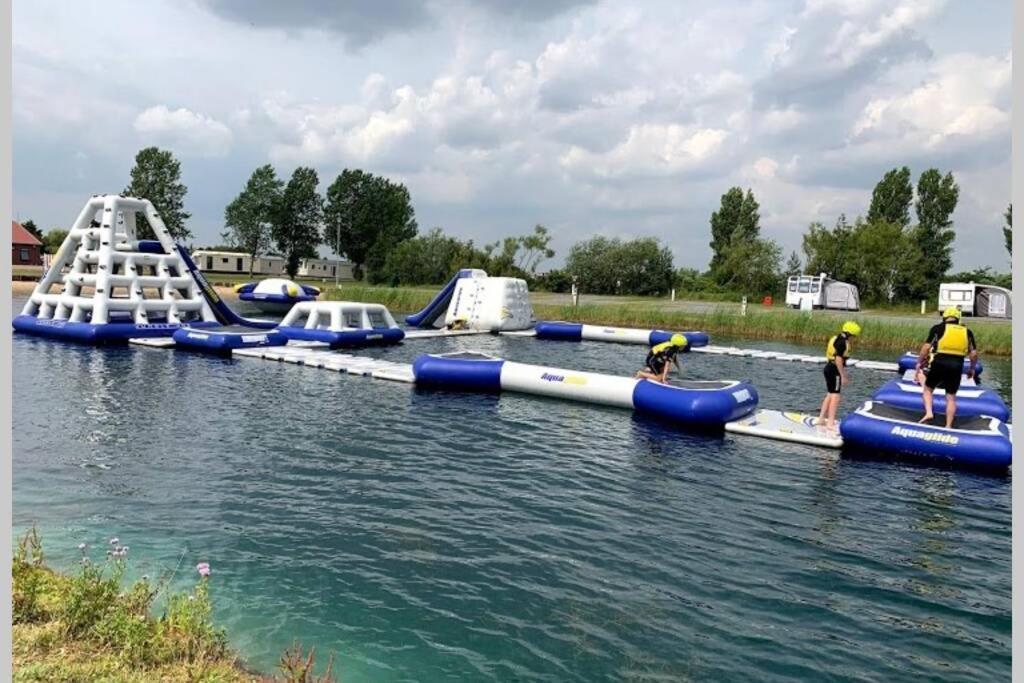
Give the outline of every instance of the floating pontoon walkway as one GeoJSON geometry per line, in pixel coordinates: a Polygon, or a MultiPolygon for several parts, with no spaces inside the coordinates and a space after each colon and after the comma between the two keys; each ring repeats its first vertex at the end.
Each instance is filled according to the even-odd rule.
{"type": "Polygon", "coordinates": [[[322,348],[300,347],[287,345],[276,347],[267,347],[233,350],[232,357],[253,358],[289,363],[355,375],[408,383],[415,382],[411,364],[339,353],[322,348]]]}

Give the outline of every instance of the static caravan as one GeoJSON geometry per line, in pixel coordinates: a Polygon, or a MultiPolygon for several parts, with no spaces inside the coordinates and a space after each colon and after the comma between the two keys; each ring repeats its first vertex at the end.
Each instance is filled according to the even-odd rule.
{"type": "Polygon", "coordinates": [[[788,277],[787,288],[785,299],[786,305],[795,308],[819,308],[855,311],[859,310],[859,291],[855,285],[828,278],[827,274],[823,273],[817,275],[801,275],[788,277]]]}
{"type": "Polygon", "coordinates": [[[1012,318],[1012,295],[1011,290],[993,285],[970,282],[968,283],[940,283],[938,302],[938,311],[950,306],[956,306],[966,315],[981,317],[1004,318],[1008,319],[1012,318]]]}

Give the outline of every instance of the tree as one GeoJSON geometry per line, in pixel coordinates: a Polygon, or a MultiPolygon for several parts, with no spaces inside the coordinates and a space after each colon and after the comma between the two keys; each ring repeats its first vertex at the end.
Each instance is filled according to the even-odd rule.
{"type": "Polygon", "coordinates": [[[778,289],[781,277],[781,260],[782,250],[775,241],[757,238],[734,241],[724,252],[715,275],[715,281],[727,289],[749,295],[771,294],[778,289]]]}
{"type": "MultiPolygon", "coordinates": [[[[184,198],[188,188],[180,181],[180,162],[174,158],[170,151],[161,150],[156,147],[150,147],[140,150],[135,159],[135,165],[131,171],[131,181],[122,194],[147,199],[152,203],[163,221],[172,239],[181,240],[191,237],[193,233],[184,225],[192,215],[184,211],[184,198]]],[[[145,221],[137,221],[142,236],[147,233],[145,221]]]]}
{"type": "Polygon", "coordinates": [[[542,260],[555,256],[555,251],[549,247],[551,237],[546,227],[540,224],[536,224],[533,233],[518,238],[521,251],[516,262],[517,267],[521,270],[532,275],[542,260]]]}
{"type": "Polygon", "coordinates": [[[750,189],[744,194],[740,187],[732,187],[722,196],[719,210],[712,213],[710,221],[712,237],[711,246],[713,254],[709,269],[714,273],[724,257],[725,251],[735,242],[741,240],[752,240],[758,238],[760,233],[759,218],[759,206],[750,189]]]}
{"type": "Polygon", "coordinates": [[[865,221],[858,218],[852,232],[852,253],[853,273],[850,279],[857,285],[862,299],[877,302],[891,302],[896,294],[901,283],[913,269],[913,262],[916,256],[911,244],[911,235],[902,226],[885,220],[865,221]]]}
{"type": "Polygon", "coordinates": [[[909,168],[905,166],[898,169],[893,169],[887,172],[874,188],[870,206],[867,216],[867,221],[871,223],[883,221],[905,228],[910,224],[910,210],[913,199],[913,188],[911,182],[911,173],[909,168]]]}
{"type": "Polygon", "coordinates": [[[277,178],[273,167],[268,164],[258,168],[253,172],[242,191],[225,209],[225,224],[228,229],[222,236],[250,256],[249,276],[253,276],[253,270],[257,257],[268,250],[272,242],[272,232],[276,213],[280,208],[282,198],[283,182],[277,178]]]}
{"type": "MultiPolygon", "coordinates": [[[[448,280],[462,267],[460,260],[466,254],[466,245],[455,238],[445,235],[438,226],[427,233],[401,242],[387,255],[384,266],[377,274],[381,281],[394,285],[409,284],[440,284],[448,280]]],[[[473,249],[470,242],[469,249],[473,249]]]]}
{"type": "Polygon", "coordinates": [[[1012,255],[1012,203],[1011,203],[1004,215],[1006,224],[1003,228],[1003,232],[1006,250],[1012,255]]]}
{"type": "Polygon", "coordinates": [[[812,223],[803,237],[802,248],[806,257],[805,272],[814,274],[825,273],[838,280],[850,280],[853,274],[851,256],[853,231],[847,222],[845,215],[841,214],[834,228],[830,229],[818,222],[812,223]]]}
{"type": "Polygon", "coordinates": [[[54,228],[46,232],[41,241],[43,242],[43,251],[48,254],[55,254],[63,243],[70,231],[58,228],[54,228]]]}
{"type": "Polygon", "coordinates": [[[295,278],[300,260],[304,258],[312,258],[316,256],[316,248],[321,242],[321,226],[323,219],[323,201],[317,192],[318,176],[314,169],[306,167],[299,167],[293,173],[281,197],[272,230],[272,236],[278,248],[286,259],[286,271],[290,277],[295,278]]]}
{"type": "Polygon", "coordinates": [[[914,293],[918,296],[927,296],[934,292],[952,264],[952,244],[955,238],[951,216],[955,209],[958,201],[959,189],[951,172],[944,176],[935,168],[923,172],[918,181],[916,209],[918,224],[915,231],[914,242],[918,250],[922,278],[921,283],[922,290],[914,293]]]}
{"type": "Polygon", "coordinates": [[[33,220],[29,219],[21,223],[22,227],[26,229],[28,232],[41,241],[43,238],[43,234],[36,225],[33,220]]]}
{"type": "Polygon", "coordinates": [[[364,265],[371,272],[384,266],[388,254],[398,243],[416,236],[417,224],[409,193],[405,186],[360,170],[344,169],[327,190],[324,217],[324,241],[338,254],[343,254],[355,264],[354,272],[357,279],[362,279],[364,265]]]}
{"type": "Polygon", "coordinates": [[[785,270],[785,276],[791,276],[800,275],[803,271],[801,259],[800,258],[796,251],[792,251],[787,262],[785,270]]]}
{"type": "Polygon", "coordinates": [[[598,294],[615,294],[654,295],[667,293],[675,281],[672,253],[668,248],[661,246],[656,238],[646,238],[623,242],[617,239],[597,237],[575,244],[572,248],[566,262],[566,272],[576,279],[581,291],[598,294]]]}

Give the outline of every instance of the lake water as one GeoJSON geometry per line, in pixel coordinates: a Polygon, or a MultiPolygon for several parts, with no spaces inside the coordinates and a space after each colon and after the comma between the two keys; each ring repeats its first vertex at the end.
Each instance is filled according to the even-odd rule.
{"type": "MultiPolygon", "coordinates": [[[[842,458],[830,451],[736,436],[689,435],[619,410],[519,396],[459,395],[261,360],[226,360],[145,348],[95,349],[14,336],[14,419],[15,527],[38,524],[51,562],[69,568],[83,540],[101,549],[112,535],[129,545],[135,574],[178,569],[174,585],[188,587],[198,561],[210,561],[217,619],[252,666],[269,670],[293,639],[337,655],[336,669],[345,681],[536,680],[560,681],[1005,680],[1010,673],[1010,488],[1009,479],[889,462],[842,458]]],[[[409,362],[419,353],[474,348],[515,360],[614,373],[632,372],[644,359],[641,347],[486,336],[414,342],[365,353],[409,362]]],[[[823,390],[820,367],[689,354],[683,367],[690,378],[750,378],[760,390],[762,407],[816,410],[823,390]]],[[[842,409],[852,409],[888,377],[856,369],[842,409]]],[[[992,361],[985,371],[990,384],[1008,386],[1009,364],[992,361]]]]}

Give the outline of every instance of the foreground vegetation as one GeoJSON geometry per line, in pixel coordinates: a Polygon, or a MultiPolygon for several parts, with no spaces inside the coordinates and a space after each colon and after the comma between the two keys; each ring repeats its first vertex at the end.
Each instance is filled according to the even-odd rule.
{"type": "Polygon", "coordinates": [[[153,581],[145,576],[129,584],[124,580],[128,549],[113,538],[104,562],[92,562],[89,548],[81,544],[82,555],[77,573],[61,574],[45,565],[41,541],[33,528],[19,540],[13,560],[13,656],[15,681],[104,681],[130,683],[149,681],[215,682],[282,681],[298,683],[327,683],[334,680],[330,661],[322,675],[314,675],[314,652],[304,653],[298,644],[283,653],[279,667],[282,677],[273,678],[245,669],[228,646],[224,630],[213,625],[208,563],[197,564],[198,582],[190,592],[172,594],[168,589],[169,576],[153,581]],[[155,617],[157,599],[164,605],[155,617]]]}
{"type": "MultiPolygon", "coordinates": [[[[535,295],[534,310],[538,320],[565,320],[592,324],[647,328],[684,329],[701,329],[712,335],[750,339],[786,341],[795,343],[820,344],[835,331],[844,314],[820,311],[810,315],[781,307],[767,308],[752,304],[744,317],[737,303],[724,303],[699,310],[686,310],[661,298],[612,299],[607,302],[582,304],[578,307],[543,302],[553,296],[535,295]]],[[[900,351],[919,347],[937,318],[924,315],[919,321],[892,317],[891,313],[903,314],[912,313],[914,309],[898,308],[893,311],[861,312],[848,316],[862,323],[865,332],[857,344],[859,348],[900,351]]],[[[328,288],[324,293],[323,298],[380,303],[395,312],[410,312],[424,308],[436,293],[436,288],[397,288],[345,285],[338,289],[328,288]]],[[[1012,348],[1011,325],[1001,322],[973,322],[968,319],[968,325],[975,325],[983,354],[1010,356],[1012,348]]]]}

